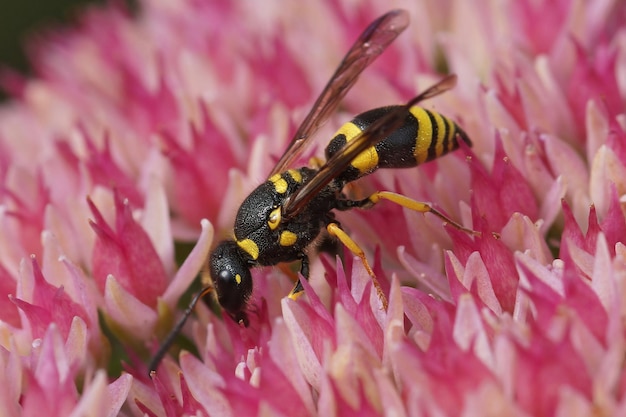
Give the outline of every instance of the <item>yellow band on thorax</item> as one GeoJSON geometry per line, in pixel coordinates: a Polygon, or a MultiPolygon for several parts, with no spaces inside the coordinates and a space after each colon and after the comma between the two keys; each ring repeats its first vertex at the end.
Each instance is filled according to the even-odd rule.
{"type": "Polygon", "coordinates": [[[249,238],[238,241],[237,240],[237,245],[249,255],[253,260],[257,260],[259,255],[259,249],[256,243],[250,239],[249,238]]]}
{"type": "Polygon", "coordinates": [[[279,243],[280,245],[285,247],[294,245],[296,243],[297,239],[297,235],[289,230],[285,230],[280,234],[280,238],[279,243]]]}

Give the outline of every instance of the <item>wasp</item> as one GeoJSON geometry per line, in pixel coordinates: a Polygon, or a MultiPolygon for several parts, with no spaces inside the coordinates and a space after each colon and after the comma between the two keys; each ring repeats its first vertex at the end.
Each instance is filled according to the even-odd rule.
{"type": "MultiPolygon", "coordinates": [[[[333,212],[370,207],[382,200],[388,200],[415,211],[434,214],[455,227],[470,233],[475,233],[453,221],[429,205],[392,192],[378,191],[364,199],[351,200],[342,192],[346,185],[381,168],[404,168],[413,167],[441,156],[458,148],[461,140],[471,147],[469,137],[457,124],[441,114],[416,106],[419,102],[445,92],[456,84],[456,75],[448,76],[404,104],[379,108],[362,113],[340,128],[325,149],[326,162],[315,168],[290,168],[314,134],[333,112],[360,75],[409,24],[409,16],[405,10],[393,10],[373,21],[358,38],[347,53],[298,129],[288,147],[269,175],[267,180],[250,193],[240,206],[235,221],[233,238],[220,242],[210,255],[208,266],[212,282],[196,296],[153,360],[149,370],[154,370],[200,298],[214,291],[223,310],[235,321],[245,326],[249,324],[246,308],[253,289],[252,268],[296,261],[301,261],[300,275],[309,279],[309,260],[307,252],[324,235],[337,239],[362,260],[382,300],[386,300],[361,248],[342,229],[333,212]]],[[[304,290],[299,279],[289,296],[295,298],[304,290]]]]}

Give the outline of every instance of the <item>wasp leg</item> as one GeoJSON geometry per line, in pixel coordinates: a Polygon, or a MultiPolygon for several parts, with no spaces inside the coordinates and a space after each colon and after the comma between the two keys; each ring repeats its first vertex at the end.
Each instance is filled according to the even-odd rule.
{"type": "Polygon", "coordinates": [[[387,299],[376,277],[367,260],[364,252],[356,242],[344,231],[340,227],[337,223],[331,223],[327,225],[327,230],[330,235],[331,236],[335,237],[355,255],[359,257],[371,278],[379,298],[383,305],[384,310],[386,310],[388,305],[387,299]]]}
{"type": "MultiPolygon", "coordinates": [[[[300,273],[304,278],[308,280],[310,271],[309,270],[309,259],[305,254],[301,259],[301,266],[300,273]]],[[[294,287],[290,293],[289,293],[288,297],[294,300],[298,298],[302,294],[304,289],[299,278],[294,287]]]]}
{"type": "Polygon", "coordinates": [[[386,200],[391,201],[401,206],[418,212],[425,213],[429,212],[440,218],[444,222],[449,224],[457,229],[472,235],[479,235],[482,233],[465,227],[451,219],[427,203],[417,201],[403,195],[387,191],[379,191],[374,193],[365,199],[356,201],[348,200],[342,202],[346,204],[338,209],[340,210],[354,208],[369,208],[376,204],[381,200],[386,200]]]}
{"type": "Polygon", "coordinates": [[[312,168],[319,170],[324,164],[325,161],[322,159],[316,156],[314,156],[310,158],[309,163],[309,167],[312,168]]]}

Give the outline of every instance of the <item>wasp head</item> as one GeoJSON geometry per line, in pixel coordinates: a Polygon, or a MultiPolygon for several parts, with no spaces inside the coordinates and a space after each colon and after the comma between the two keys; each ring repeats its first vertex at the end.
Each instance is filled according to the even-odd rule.
{"type": "Polygon", "coordinates": [[[247,303],[252,291],[252,279],[250,271],[250,266],[244,254],[235,241],[227,240],[220,243],[211,254],[210,261],[210,271],[216,290],[219,302],[222,308],[237,322],[248,326],[249,322],[246,312],[247,303]]]}

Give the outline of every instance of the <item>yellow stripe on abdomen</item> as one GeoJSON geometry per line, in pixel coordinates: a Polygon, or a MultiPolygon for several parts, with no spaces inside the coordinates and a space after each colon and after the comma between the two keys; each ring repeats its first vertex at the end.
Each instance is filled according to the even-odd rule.
{"type": "Polygon", "coordinates": [[[433,128],[430,117],[424,109],[420,107],[415,106],[410,108],[410,112],[418,120],[418,126],[414,156],[418,164],[420,164],[427,161],[429,153],[429,149],[432,143],[433,135],[433,128]]]}
{"type": "Polygon", "coordinates": [[[430,112],[431,115],[437,125],[437,138],[434,137],[434,129],[431,133],[432,137],[436,142],[435,153],[436,158],[446,153],[451,149],[444,148],[446,132],[446,123],[443,116],[435,112],[430,112]]]}
{"type": "MultiPolygon", "coordinates": [[[[369,173],[377,167],[379,162],[379,157],[375,147],[372,146],[362,152],[353,159],[351,163],[351,166],[358,170],[362,174],[369,173]]],[[[358,126],[351,122],[346,123],[338,130],[336,135],[344,135],[347,142],[348,142],[356,138],[362,131],[358,126]]]]}

